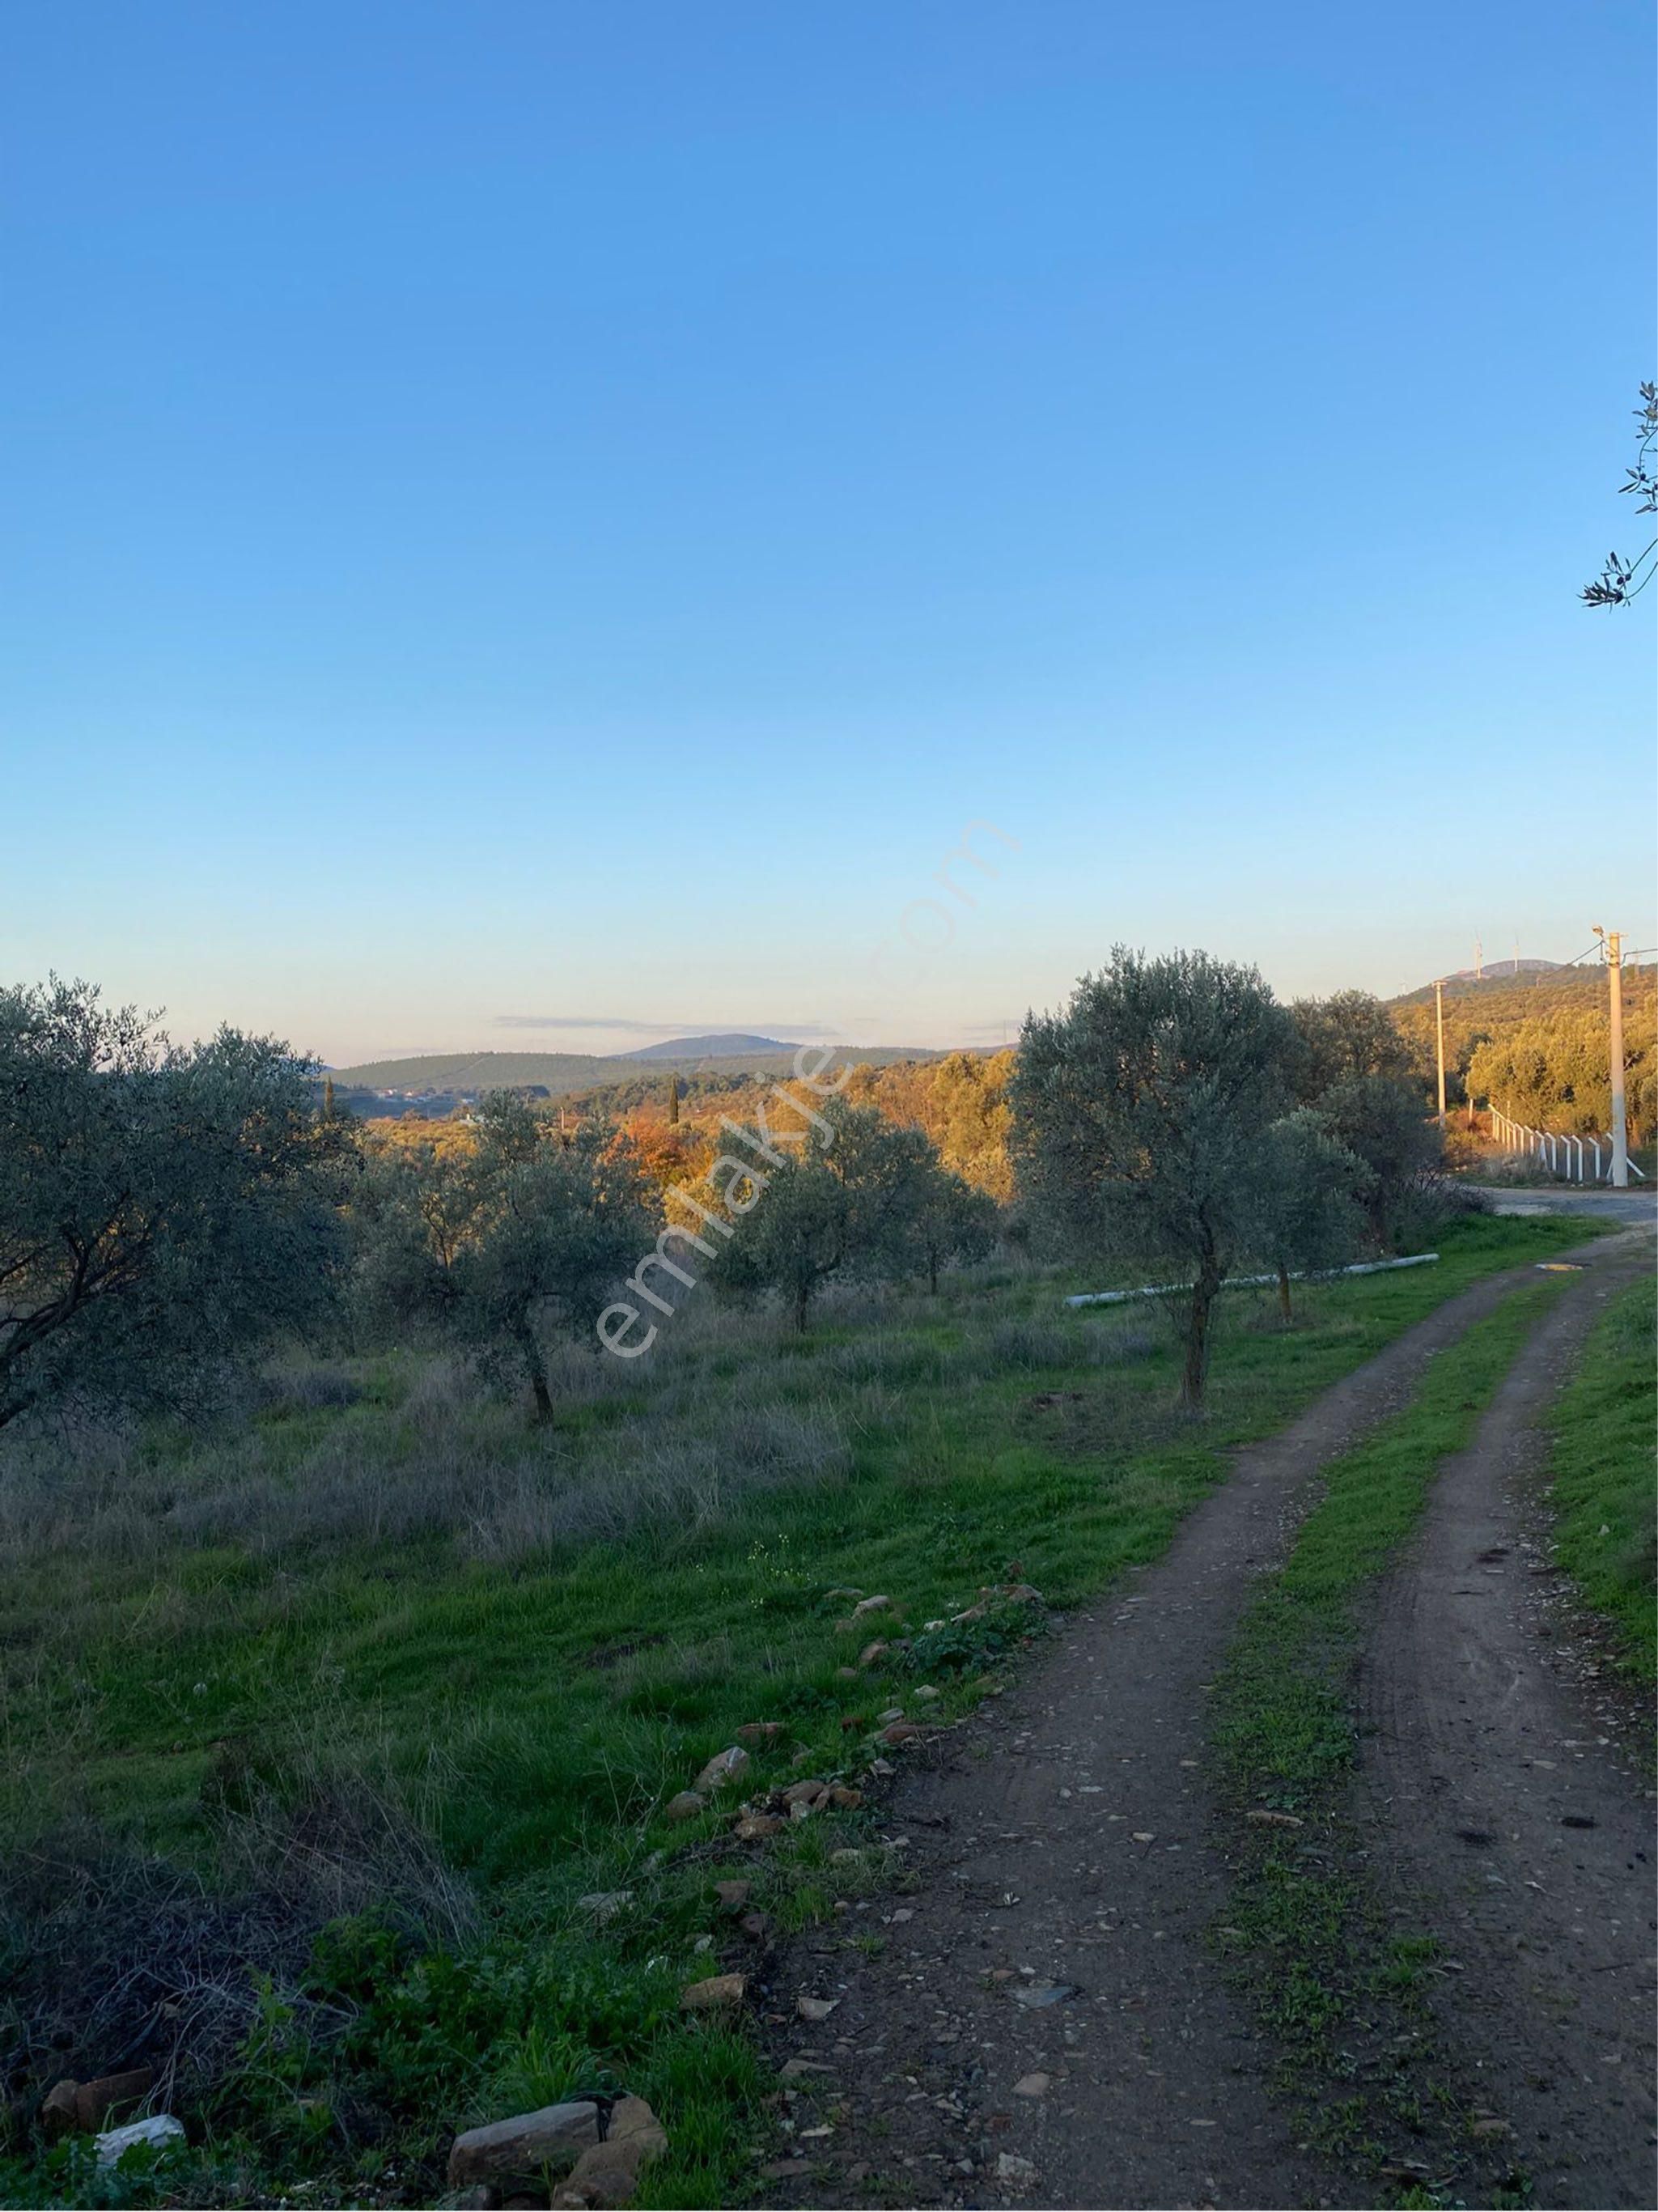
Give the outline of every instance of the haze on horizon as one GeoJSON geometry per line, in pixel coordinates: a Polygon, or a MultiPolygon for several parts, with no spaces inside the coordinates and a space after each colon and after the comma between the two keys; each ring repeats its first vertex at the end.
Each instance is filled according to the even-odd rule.
{"type": "Polygon", "coordinates": [[[483,13],[374,0],[262,11],[71,0],[0,27],[9,495],[3,532],[7,860],[0,895],[7,981],[83,974],[191,1036],[228,1018],[343,1063],[425,1050],[617,1050],[706,1029],[914,1044],[994,1043],[1122,940],[1254,959],[1279,990],[1407,989],[1473,958],[1572,957],[1598,921],[1655,945],[1650,608],[1591,615],[1576,592],[1637,523],[1619,497],[1638,381],[1651,374],[1649,167],[1650,11],[1630,3],[1333,10],[1299,0],[1152,11],[1109,5],[562,9],[501,0],[483,13]],[[892,957],[969,823],[1004,831],[946,943],[892,957]]]}

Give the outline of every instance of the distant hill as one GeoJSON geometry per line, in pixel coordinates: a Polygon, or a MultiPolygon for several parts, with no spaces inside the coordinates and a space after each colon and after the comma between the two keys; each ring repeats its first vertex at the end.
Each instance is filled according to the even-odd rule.
{"type": "Polygon", "coordinates": [[[792,1054],[798,1048],[794,1043],[746,1033],[719,1033],[671,1039],[622,1055],[630,1060],[690,1060],[764,1057],[792,1054]]]}
{"type": "MultiPolygon", "coordinates": [[[[328,1070],[342,1103],[371,1114],[400,1103],[440,1109],[495,1090],[514,1090],[559,1098],[619,1085],[634,1091],[648,1079],[674,1073],[689,1075],[713,1066],[726,1079],[742,1073],[779,1078],[792,1073],[795,1047],[757,1037],[738,1040],[740,1050],[714,1053],[690,1048],[711,1042],[726,1045],[727,1038],[674,1040],[674,1051],[652,1047],[646,1054],[611,1056],[537,1052],[486,1052],[426,1054],[343,1066],[328,1070]]],[[[837,1058],[855,1064],[884,1065],[901,1060],[926,1060],[941,1055],[926,1048],[835,1048],[837,1058]]]]}
{"type": "MultiPolygon", "coordinates": [[[[1555,979],[1570,988],[1576,978],[1601,975],[1599,967],[1574,967],[1568,963],[1538,958],[1513,958],[1485,963],[1483,975],[1470,968],[1449,973],[1442,980],[1445,996],[1488,995],[1494,997],[1517,990],[1546,988],[1555,979]]],[[[1388,1001],[1391,1005],[1406,1006],[1433,1000],[1434,984],[1431,981],[1388,1001]]]]}

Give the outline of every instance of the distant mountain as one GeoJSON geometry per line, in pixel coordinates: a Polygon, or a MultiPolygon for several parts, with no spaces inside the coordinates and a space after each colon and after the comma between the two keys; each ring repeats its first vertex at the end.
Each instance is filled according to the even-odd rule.
{"type": "MultiPolygon", "coordinates": [[[[373,1112],[386,1099],[425,1103],[425,1111],[441,1103],[460,1103],[494,1090],[514,1090],[559,1097],[616,1086],[636,1086],[674,1071],[687,1075],[714,1066],[726,1083],[744,1073],[776,1078],[792,1074],[795,1046],[762,1037],[723,1036],[678,1040],[627,1057],[535,1052],[486,1052],[428,1054],[335,1067],[328,1072],[343,1100],[355,1092],[356,1111],[373,1112]]],[[[925,1060],[940,1056],[935,1050],[920,1048],[835,1048],[836,1059],[857,1064],[884,1065],[901,1060],[925,1060]]]]}
{"type": "Polygon", "coordinates": [[[793,1053],[797,1048],[793,1043],[749,1033],[717,1033],[671,1039],[620,1056],[631,1060],[671,1060],[747,1058],[793,1053]]]}

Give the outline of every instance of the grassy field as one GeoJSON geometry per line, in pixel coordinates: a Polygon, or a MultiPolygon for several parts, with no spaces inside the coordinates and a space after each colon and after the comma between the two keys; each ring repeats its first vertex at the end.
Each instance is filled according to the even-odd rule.
{"type": "Polygon", "coordinates": [[[673,2141],[643,2201],[691,2206],[740,2197],[763,2130],[759,2069],[743,2032],[681,2014],[679,1989],[732,1947],[712,1912],[712,1881],[740,1873],[780,1923],[833,1913],[836,1894],[902,1878],[867,1812],[805,1823],[762,1855],[732,1844],[714,1813],[669,1826],[660,1808],[745,1722],[783,1723],[776,1751],[756,1756],[755,1784],[865,1767],[875,1714],[934,1686],[943,1716],[968,1706],[1023,1631],[1012,1615],[927,1633],[1013,1565],[1061,1607],[1160,1552],[1183,1512],[1223,1474],[1226,1449],[1268,1431],[1435,1304],[1477,1276],[1582,1242],[1583,1223],[1472,1219],[1445,1233],[1439,1267],[1307,1290],[1293,1329],[1250,1293],[1230,1300],[1205,1424],[1177,1414],[1174,1352],[1149,1310],[1067,1314],[1053,1272],[990,1273],[927,1298],[834,1301],[804,1340],[763,1317],[688,1309],[637,1370],[572,1352],[554,1428],[538,1432],[442,1355],[413,1347],[325,1366],[297,1358],[268,1376],[257,1404],[213,1438],[70,1437],[0,1464],[0,1709],[14,2079],[39,2089],[140,2049],[177,2052],[176,2103],[202,2140],[170,2176],[91,2183],[79,2149],[40,2155],[25,2135],[0,2176],[3,2200],[270,2201],[308,2188],[355,2202],[431,2203],[453,2129],[582,2087],[633,2087],[656,2103],[673,2141]],[[851,1680],[837,1585],[890,1595],[915,1643],[851,1680]]]}
{"type": "Polygon", "coordinates": [[[1658,1607],[1655,1602],[1655,1570],[1658,1565],[1658,1529],[1655,1526],[1655,1414],[1658,1403],[1654,1364],[1655,1285],[1649,1280],[1625,1291],[1599,1322],[1579,1373],[1555,1408],[1552,1501],[1556,1514],[1556,1554],[1591,1607],[1607,1620],[1623,1663],[1648,1682],[1658,1676],[1658,1607]]]}

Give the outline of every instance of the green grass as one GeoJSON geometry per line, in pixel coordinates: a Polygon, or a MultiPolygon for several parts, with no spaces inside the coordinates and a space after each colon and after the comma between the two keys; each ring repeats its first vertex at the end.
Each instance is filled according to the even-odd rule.
{"type": "Polygon", "coordinates": [[[1658,1548],[1655,1517],[1655,1416],[1658,1405],[1654,1363],[1655,1285],[1650,1279],[1619,1294],[1596,1326],[1577,1376],[1558,1402],[1552,1419],[1552,1501],[1556,1517],[1556,1555],[1589,1607],[1606,1620],[1619,1657],[1631,1672],[1649,1683],[1658,1675],[1658,1608],[1655,1603],[1655,1566],[1658,1548]]]}
{"type": "MultiPolygon", "coordinates": [[[[897,1655],[852,1682],[839,1674],[864,1638],[837,1632],[836,1585],[890,1595],[912,1627],[957,1609],[1015,1560],[1055,1605],[1077,1601],[1163,1549],[1184,1512],[1224,1475],[1228,1449],[1270,1431],[1461,1286],[1585,1239],[1583,1223],[1472,1219],[1446,1234],[1441,1266],[1306,1290],[1297,1327],[1284,1332],[1266,1298],[1230,1298],[1204,1424],[1177,1414],[1175,1358],[1151,1314],[1066,1315],[1054,1276],[1007,1275],[875,1306],[830,1308],[804,1343],[768,1324],[684,1315],[646,1372],[580,1365],[553,1433],[530,1432],[516,1409],[461,1389],[434,1391],[433,1360],[411,1349],[351,1364],[355,1402],[319,1405],[296,1385],[244,1427],[0,1473],[15,1501],[0,1529],[0,1822],[9,1844],[157,1855],[223,1889],[289,1877],[295,1824],[343,1805],[385,1809],[347,1837],[346,1925],[295,1987],[281,1983],[222,2087],[201,2102],[212,2146],[192,2154],[198,2202],[248,2191],[210,2178],[229,2165],[277,2187],[305,2179],[381,2202],[428,2202],[452,2130],[573,2087],[629,2086],[659,2103],[674,2150],[648,2177],[644,2203],[729,2203],[742,2193],[762,2122],[758,2069],[745,2037],[678,2013],[678,1988],[730,1946],[710,1907],[714,1879],[752,1873],[779,1923],[835,1916],[836,1903],[892,1877],[863,1814],[811,1824],[751,1865],[714,1815],[670,1828],[659,1808],[745,1721],[783,1722],[780,1748],[755,1759],[755,1785],[864,1764],[874,1714],[917,1686],[897,1655]],[[464,1928],[433,1937],[429,1874],[404,1829],[462,1877],[472,1903],[464,1928]],[[577,1899],[626,1888],[635,1899],[614,1923],[596,1930],[577,1899]]],[[[963,1710],[1017,1641],[1017,1626],[991,1621],[978,1641],[924,1646],[943,1715],[963,1710]]]]}
{"type": "Polygon", "coordinates": [[[1297,2102],[1308,2139],[1370,2170],[1431,2158],[1435,2173],[1455,2171],[1473,2155],[1467,2115],[1436,2054],[1421,1987],[1437,1951],[1432,1933],[1390,1927],[1365,1884],[1363,1839],[1352,1830],[1345,1792],[1358,1747],[1351,1689],[1372,1589],[1420,1518],[1441,1462],[1465,1445],[1546,1304],[1562,1291],[1558,1279],[1521,1288],[1434,1360],[1412,1403],[1326,1470],[1322,1498],[1303,1522],[1290,1559],[1247,1610],[1216,1688],[1211,1732],[1234,1878],[1218,1941],[1281,2052],[1281,2085],[1297,2102]],[[1249,1825],[1250,1810],[1283,1814],[1292,1825],[1249,1825]]]}

